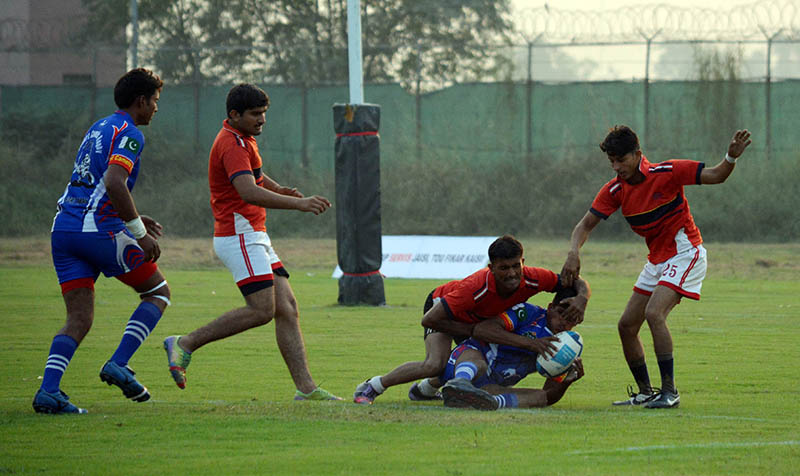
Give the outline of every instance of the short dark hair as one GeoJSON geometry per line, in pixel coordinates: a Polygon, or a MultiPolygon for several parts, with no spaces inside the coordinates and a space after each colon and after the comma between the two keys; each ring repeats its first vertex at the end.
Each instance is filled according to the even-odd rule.
{"type": "Polygon", "coordinates": [[[245,83],[240,83],[233,87],[228,93],[226,101],[226,113],[229,117],[231,110],[235,110],[241,114],[250,109],[262,107],[269,107],[270,103],[268,95],[261,89],[253,84],[245,83]]]}
{"type": "Polygon", "coordinates": [[[561,287],[556,293],[552,301],[553,305],[558,305],[562,300],[576,296],[578,295],[577,290],[573,287],[561,287]]]}
{"type": "Polygon", "coordinates": [[[494,241],[490,246],[488,252],[490,262],[494,262],[497,260],[521,257],[523,253],[523,248],[521,243],[514,237],[512,235],[506,234],[494,241]]]}
{"type": "Polygon", "coordinates": [[[134,101],[140,96],[144,96],[148,98],[152,97],[157,90],[161,90],[163,86],[163,81],[153,71],[143,68],[137,68],[127,72],[118,80],[114,88],[114,100],[117,106],[121,109],[125,109],[133,105],[134,101]]]}
{"type": "Polygon", "coordinates": [[[599,145],[601,150],[610,156],[617,157],[621,157],[631,152],[637,151],[640,147],[638,138],[635,132],[627,126],[623,125],[615,125],[609,132],[601,144],[599,145]]]}

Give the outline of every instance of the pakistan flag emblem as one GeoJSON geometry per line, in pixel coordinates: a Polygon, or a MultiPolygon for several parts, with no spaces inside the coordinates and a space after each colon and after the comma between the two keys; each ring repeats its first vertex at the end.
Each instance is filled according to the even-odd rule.
{"type": "Polygon", "coordinates": [[[129,150],[135,153],[140,149],[140,144],[136,140],[126,136],[121,139],[120,148],[129,150]]]}

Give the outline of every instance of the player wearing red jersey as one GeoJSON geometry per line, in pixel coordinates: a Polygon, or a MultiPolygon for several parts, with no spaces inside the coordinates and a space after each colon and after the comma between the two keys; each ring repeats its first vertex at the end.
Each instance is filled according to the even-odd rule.
{"type": "MultiPolygon", "coordinates": [[[[522,245],[512,236],[506,235],[494,241],[489,248],[489,265],[464,279],[443,284],[430,293],[424,306],[422,324],[425,328],[425,340],[426,356],[424,361],[410,362],[401,365],[387,374],[369,379],[357,386],[354,396],[355,403],[370,403],[388,387],[420,379],[426,379],[412,386],[408,396],[413,400],[438,399],[437,391],[426,378],[438,376],[446,365],[454,338],[458,342],[473,336],[487,342],[519,347],[538,353],[552,355],[554,347],[550,342],[551,338],[529,339],[519,336],[500,327],[483,327],[491,332],[473,335],[476,324],[482,320],[495,318],[511,306],[523,302],[539,292],[558,292],[562,287],[558,274],[546,269],[524,266],[522,245]]],[[[591,293],[589,286],[583,279],[577,276],[574,280],[578,295],[564,300],[568,306],[564,313],[565,317],[575,323],[582,322],[586,306],[591,293]]]]}
{"type": "Polygon", "coordinates": [[[272,247],[266,231],[266,208],[291,209],[318,214],[325,212],[332,204],[323,196],[306,197],[295,188],[281,186],[262,172],[262,160],[254,137],[262,132],[269,103],[266,93],[252,84],[239,84],[230,90],[226,103],[227,115],[210,151],[208,171],[212,210],[215,218],[214,241],[215,252],[231,272],[246,302],[246,306],[229,311],[206,325],[184,336],[169,336],[164,342],[171,374],[179,388],[185,388],[187,366],[193,352],[208,343],[231,336],[268,323],[274,318],[276,339],[281,353],[296,387],[295,400],[341,400],[315,384],[309,372],[305,347],[300,327],[297,303],[288,279],[289,275],[272,247]]]}
{"type": "Polygon", "coordinates": [[[668,314],[683,296],[698,300],[706,269],[706,254],[700,233],[695,224],[683,191],[685,185],[723,183],[732,172],[737,159],[751,142],[748,130],[737,131],[730,142],[726,156],[715,167],[705,168],[704,163],[687,160],[672,160],[653,164],[642,154],[636,134],[626,126],[615,126],[600,145],[617,176],[603,186],[596,196],[590,209],[579,222],[572,232],[569,252],[561,273],[565,287],[578,276],[580,269],[580,249],[598,223],[619,209],[634,231],[645,238],[649,250],[648,259],[618,324],[624,354],[638,387],[638,392],[629,389],[629,399],[613,403],[617,405],[643,405],[647,408],[676,408],[680,401],[674,378],[673,343],[666,321],[668,314]],[[649,324],[662,382],[661,391],[655,392],[651,387],[639,331],[645,320],[649,324]]]}

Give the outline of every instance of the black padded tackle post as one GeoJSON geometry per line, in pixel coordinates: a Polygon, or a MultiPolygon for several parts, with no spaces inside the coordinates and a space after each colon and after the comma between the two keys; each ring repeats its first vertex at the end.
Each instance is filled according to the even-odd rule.
{"type": "Polygon", "coordinates": [[[385,305],[383,278],[380,271],[382,261],[380,187],[380,155],[379,142],[380,106],[372,104],[334,104],[333,109],[335,136],[335,164],[337,251],[338,263],[343,273],[339,281],[338,303],[342,305],[385,305]]]}

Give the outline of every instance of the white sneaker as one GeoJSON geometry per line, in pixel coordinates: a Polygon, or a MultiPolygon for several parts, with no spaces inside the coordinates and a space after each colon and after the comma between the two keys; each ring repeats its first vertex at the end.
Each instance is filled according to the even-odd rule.
{"type": "Polygon", "coordinates": [[[617,401],[612,402],[612,405],[617,406],[637,406],[645,404],[657,396],[657,389],[651,389],[652,393],[648,393],[634,392],[632,386],[628,386],[627,391],[629,395],[628,399],[617,401]]]}

